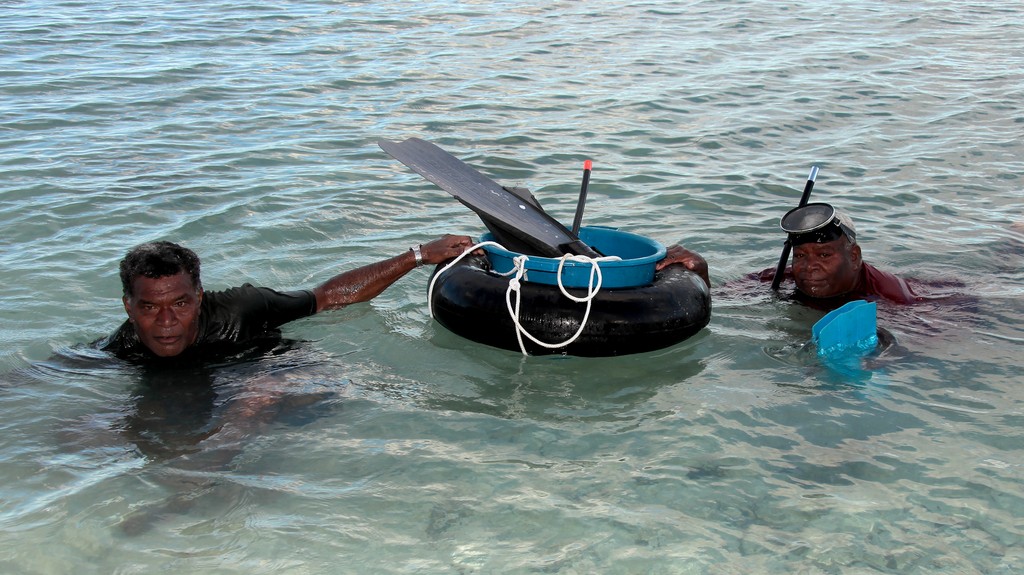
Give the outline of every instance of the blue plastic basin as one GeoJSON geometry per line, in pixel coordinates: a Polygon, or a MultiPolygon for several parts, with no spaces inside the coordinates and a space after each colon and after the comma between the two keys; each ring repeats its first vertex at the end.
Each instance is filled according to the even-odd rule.
{"type": "MultiPolygon", "coordinates": [[[[666,249],[662,244],[643,236],[606,227],[581,227],[579,238],[605,256],[618,256],[622,261],[604,261],[599,263],[602,276],[602,288],[627,288],[648,285],[653,282],[656,263],[665,257],[666,249]]],[[[526,266],[525,280],[535,283],[557,285],[560,259],[535,256],[529,256],[526,266]]],[[[562,271],[562,285],[567,288],[586,288],[590,286],[591,264],[582,262],[566,261],[562,271]]],[[[503,274],[514,270],[514,258],[522,254],[487,245],[484,249],[494,271],[503,274]]],[[[481,241],[493,241],[493,234],[487,233],[482,236],[481,241]]]]}

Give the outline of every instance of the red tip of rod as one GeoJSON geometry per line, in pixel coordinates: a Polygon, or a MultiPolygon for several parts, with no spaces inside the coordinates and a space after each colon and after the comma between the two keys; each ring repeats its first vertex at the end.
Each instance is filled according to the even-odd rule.
{"type": "Polygon", "coordinates": [[[584,165],[584,169],[587,170],[591,170],[592,168],[592,161],[588,159],[589,160],[585,160],[584,165]]]}

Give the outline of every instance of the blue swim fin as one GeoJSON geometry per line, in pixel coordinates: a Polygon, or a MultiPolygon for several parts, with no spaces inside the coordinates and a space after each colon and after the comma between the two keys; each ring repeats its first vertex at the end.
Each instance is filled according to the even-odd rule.
{"type": "Polygon", "coordinates": [[[849,303],[827,314],[812,327],[812,341],[816,344],[818,356],[851,353],[864,353],[875,349],[878,343],[877,330],[877,303],[858,300],[849,303]]]}

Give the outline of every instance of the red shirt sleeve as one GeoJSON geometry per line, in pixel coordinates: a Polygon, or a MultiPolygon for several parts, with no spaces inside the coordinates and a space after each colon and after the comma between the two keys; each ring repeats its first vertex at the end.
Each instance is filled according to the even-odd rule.
{"type": "Polygon", "coordinates": [[[906,281],[890,273],[882,271],[868,264],[864,263],[862,267],[864,276],[864,292],[868,295],[874,295],[880,298],[898,303],[909,304],[923,299],[917,295],[906,281]]]}

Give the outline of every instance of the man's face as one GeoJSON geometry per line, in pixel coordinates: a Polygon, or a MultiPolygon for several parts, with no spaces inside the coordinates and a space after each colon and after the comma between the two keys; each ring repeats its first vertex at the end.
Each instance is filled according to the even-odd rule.
{"type": "Polygon", "coordinates": [[[861,264],[861,253],[859,245],[851,245],[845,237],[826,243],[807,243],[794,247],[793,270],[797,287],[803,293],[816,298],[826,298],[842,295],[851,291],[857,286],[861,264]]]}
{"type": "Polygon", "coordinates": [[[137,277],[133,282],[133,296],[123,298],[125,309],[142,343],[157,356],[170,357],[178,355],[194,342],[198,334],[199,317],[202,292],[195,289],[188,274],[183,272],[175,275],[157,278],[137,277]]]}

